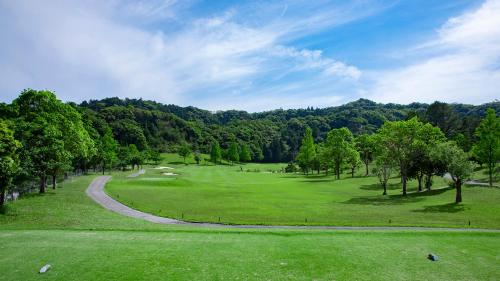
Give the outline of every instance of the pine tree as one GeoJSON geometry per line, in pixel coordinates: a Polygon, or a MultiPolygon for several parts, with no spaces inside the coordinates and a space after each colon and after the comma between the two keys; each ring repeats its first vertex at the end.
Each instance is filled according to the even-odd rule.
{"type": "Polygon", "coordinates": [[[215,140],[212,144],[211,150],[210,153],[210,160],[215,164],[217,164],[220,160],[222,156],[221,149],[219,143],[216,141],[215,140]]]}
{"type": "Polygon", "coordinates": [[[251,157],[250,152],[248,147],[249,146],[245,144],[243,145],[242,145],[239,157],[241,162],[248,162],[252,160],[251,157]]]}
{"type": "Polygon", "coordinates": [[[228,150],[228,159],[232,162],[239,162],[239,158],[238,145],[236,142],[232,142],[228,150]]]}
{"type": "Polygon", "coordinates": [[[299,165],[306,174],[308,174],[315,156],[316,152],[314,142],[312,135],[312,130],[308,127],[307,126],[304,136],[302,140],[302,144],[296,159],[299,165]]]}

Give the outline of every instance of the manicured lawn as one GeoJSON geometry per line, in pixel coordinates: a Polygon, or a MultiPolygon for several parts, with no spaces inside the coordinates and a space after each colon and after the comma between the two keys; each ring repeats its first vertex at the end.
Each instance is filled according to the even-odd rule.
{"type": "Polygon", "coordinates": [[[0,229],[139,229],[158,229],[160,226],[122,216],[109,211],[102,208],[86,195],[85,192],[92,179],[100,174],[95,175],[83,176],[62,183],[56,191],[49,188],[47,193],[42,195],[38,194],[32,194],[28,196],[21,197],[21,199],[13,203],[8,203],[6,214],[0,216],[0,229]]]}
{"type": "MultiPolygon", "coordinates": [[[[181,226],[163,226],[121,216],[104,209],[87,197],[84,192],[94,175],[75,178],[72,182],[64,182],[60,188],[45,195],[32,195],[8,204],[7,214],[0,214],[0,280],[239,280],[445,280],[499,280],[500,233],[476,233],[433,231],[337,231],[313,230],[196,228],[181,226]],[[47,262],[53,266],[48,273],[43,275],[36,273],[47,262]],[[433,252],[441,257],[438,262],[427,261],[426,254],[433,252]]],[[[114,173],[113,178],[123,180],[126,174],[114,173]]]]}
{"type": "Polygon", "coordinates": [[[154,232],[118,231],[32,231],[0,231],[0,273],[0,280],[498,280],[500,276],[500,246],[498,234],[476,233],[380,232],[298,232],[294,231],[222,232],[205,230],[154,232]],[[38,269],[48,262],[53,266],[48,273],[41,275],[37,273],[38,269]],[[441,258],[436,263],[426,259],[427,253],[436,253],[441,258]]]}
{"type": "MultiPolygon", "coordinates": [[[[375,177],[358,177],[351,179],[349,175],[344,175],[340,181],[330,177],[314,175],[308,176],[270,172],[280,170],[285,164],[260,164],[207,166],[166,164],[160,165],[176,168],[172,170],[148,169],[145,175],[136,178],[114,177],[106,187],[106,192],[123,203],[137,209],[162,216],[194,221],[219,222],[233,224],[316,225],[370,225],[429,226],[468,227],[469,221],[472,227],[487,228],[500,228],[500,189],[496,188],[465,186],[463,192],[464,203],[458,205],[454,204],[455,190],[449,188],[409,195],[405,198],[401,196],[401,189],[398,177],[391,180],[389,196],[381,196],[382,190],[375,177]],[[161,175],[165,172],[179,174],[173,176],[161,175]]],[[[447,183],[439,178],[435,178],[434,188],[446,187],[447,183]]],[[[178,163],[174,155],[168,155],[167,161],[178,163]]],[[[415,191],[417,182],[411,181],[409,191],[415,191]]]]}

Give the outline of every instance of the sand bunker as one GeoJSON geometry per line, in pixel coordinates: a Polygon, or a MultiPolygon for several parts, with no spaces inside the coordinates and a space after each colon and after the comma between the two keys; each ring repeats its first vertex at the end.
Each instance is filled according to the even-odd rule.
{"type": "Polygon", "coordinates": [[[175,168],[169,167],[155,167],[157,168],[153,168],[156,169],[160,170],[164,169],[168,169],[172,170],[175,168]]]}
{"type": "Polygon", "coordinates": [[[163,175],[168,176],[174,176],[179,175],[174,173],[168,172],[164,172],[166,173],[162,173],[163,175]]]}

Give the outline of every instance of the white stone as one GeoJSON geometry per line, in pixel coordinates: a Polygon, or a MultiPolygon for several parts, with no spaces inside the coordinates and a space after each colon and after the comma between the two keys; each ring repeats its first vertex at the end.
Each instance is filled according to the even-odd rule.
{"type": "Polygon", "coordinates": [[[45,265],[39,270],[39,273],[46,273],[51,267],[51,265],[49,264],[45,265]]]}

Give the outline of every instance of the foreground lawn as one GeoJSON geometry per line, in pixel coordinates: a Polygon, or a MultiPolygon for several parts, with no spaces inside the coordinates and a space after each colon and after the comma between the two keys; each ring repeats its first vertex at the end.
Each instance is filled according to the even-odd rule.
{"type": "MultiPolygon", "coordinates": [[[[135,178],[115,177],[106,185],[106,192],[116,199],[129,206],[147,212],[162,216],[192,221],[219,222],[231,224],[313,225],[351,225],[374,226],[382,225],[417,226],[470,227],[483,228],[500,228],[500,189],[475,186],[464,186],[463,191],[464,202],[458,205],[454,204],[455,189],[445,188],[448,184],[440,178],[435,178],[434,188],[441,188],[432,191],[409,195],[405,198],[401,196],[401,189],[398,177],[393,179],[389,188],[389,196],[381,196],[382,190],[375,177],[359,177],[352,179],[346,174],[340,181],[330,177],[314,175],[308,176],[278,173],[270,173],[282,169],[283,164],[260,164],[209,166],[179,165],[177,160],[178,165],[162,164],[175,169],[148,169],[145,175],[135,178]],[[163,175],[166,172],[178,175],[163,175]]],[[[416,191],[416,181],[410,182],[409,191],[416,191]]]]}
{"type": "Polygon", "coordinates": [[[204,230],[156,232],[117,231],[0,231],[0,273],[0,280],[302,280],[499,280],[500,245],[498,234],[479,233],[377,232],[312,232],[278,231],[241,232],[204,230]],[[53,268],[44,275],[37,274],[38,268],[49,262],[53,268]],[[439,255],[440,261],[432,262],[426,259],[426,255],[431,252],[439,255]]]}
{"type": "MultiPolygon", "coordinates": [[[[75,178],[72,182],[63,182],[62,187],[45,195],[32,195],[8,204],[7,214],[0,214],[0,280],[346,280],[499,280],[500,243],[500,233],[475,233],[435,231],[348,231],[257,229],[196,228],[181,226],[165,226],[125,217],[105,210],[88,198],[84,192],[94,175],[75,178]],[[43,275],[37,273],[40,268],[47,263],[52,265],[51,271],[43,275]],[[427,253],[435,253],[441,258],[437,263],[426,260],[427,253]]],[[[123,173],[114,173],[114,179],[124,178],[123,173]]]]}

